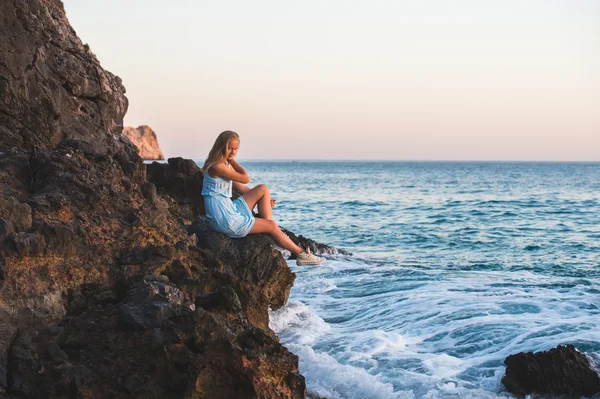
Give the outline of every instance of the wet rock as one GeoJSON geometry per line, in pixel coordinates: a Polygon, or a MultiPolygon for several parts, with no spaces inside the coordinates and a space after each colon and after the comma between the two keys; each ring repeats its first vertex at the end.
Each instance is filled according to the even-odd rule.
{"type": "MultiPolygon", "coordinates": [[[[309,248],[312,253],[320,255],[351,255],[351,253],[342,249],[340,249],[324,244],[323,244],[301,235],[297,236],[292,232],[286,229],[282,228],[282,230],[294,243],[302,248],[309,248]]],[[[295,254],[291,253],[290,255],[290,259],[294,259],[296,258],[295,254]]]]}
{"type": "Polygon", "coordinates": [[[505,360],[506,367],[506,374],[501,380],[508,391],[514,394],[522,396],[533,394],[558,396],[563,395],[570,398],[590,397],[600,392],[600,377],[589,359],[572,345],[562,345],[545,352],[529,353],[520,353],[508,356],[505,360]]]}

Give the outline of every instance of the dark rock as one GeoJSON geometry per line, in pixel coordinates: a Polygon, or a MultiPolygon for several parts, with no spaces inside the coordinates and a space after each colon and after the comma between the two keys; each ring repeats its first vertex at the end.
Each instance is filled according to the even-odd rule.
{"type": "Polygon", "coordinates": [[[202,198],[203,173],[193,160],[178,158],[169,158],[167,164],[155,162],[146,165],[147,174],[147,178],[150,182],[154,183],[159,192],[167,194],[176,200],[185,219],[192,221],[196,216],[205,214],[203,196],[202,198]]]}
{"type": "Polygon", "coordinates": [[[68,354],[61,349],[54,341],[50,341],[48,344],[48,353],[52,359],[56,362],[60,363],[64,363],[68,361],[69,359],[68,354]]]}
{"type": "Polygon", "coordinates": [[[176,249],[185,251],[189,249],[191,247],[195,247],[197,244],[197,238],[195,234],[191,234],[186,238],[177,242],[175,245],[176,249]]]}
{"type": "Polygon", "coordinates": [[[172,307],[165,303],[150,303],[148,304],[124,304],[119,307],[119,313],[120,319],[127,327],[137,330],[148,330],[160,326],[163,321],[175,314],[172,307]]]}
{"type": "Polygon", "coordinates": [[[128,105],[120,79],[101,68],[95,56],[85,48],[70,26],[59,2],[39,0],[24,2],[17,0],[7,0],[0,3],[0,87],[3,94],[0,98],[0,125],[3,129],[0,135],[0,150],[16,146],[29,150],[33,148],[44,150],[54,148],[66,137],[92,143],[100,152],[111,153],[120,147],[115,137],[121,133],[123,117],[128,105]]]}
{"type": "Polygon", "coordinates": [[[143,186],[142,188],[144,197],[151,203],[155,203],[158,195],[156,186],[151,182],[146,182],[143,186]]]}
{"type": "Polygon", "coordinates": [[[158,327],[167,319],[182,312],[184,308],[181,294],[179,290],[173,286],[159,281],[149,281],[145,280],[136,286],[128,293],[128,302],[119,307],[119,316],[121,321],[128,327],[138,330],[147,330],[158,327]]]}
{"type": "Polygon", "coordinates": [[[9,236],[15,233],[14,227],[11,221],[0,218],[0,243],[1,243],[9,236]]]}
{"type": "Polygon", "coordinates": [[[562,345],[545,352],[529,353],[520,353],[508,356],[505,360],[506,367],[506,374],[501,380],[508,391],[521,396],[533,394],[544,395],[563,395],[567,397],[578,398],[582,396],[589,397],[600,392],[600,377],[587,357],[576,349],[573,345],[562,345]]]}
{"type": "Polygon", "coordinates": [[[8,389],[8,372],[7,367],[3,366],[0,366],[0,388],[4,389],[4,390],[8,389]]]}
{"type": "Polygon", "coordinates": [[[0,218],[6,219],[11,221],[16,231],[24,231],[29,229],[32,224],[32,211],[30,206],[25,203],[21,203],[13,197],[7,199],[0,197],[0,218]]]}
{"type": "Polygon", "coordinates": [[[42,398],[183,397],[303,397],[304,389],[298,374],[298,359],[281,346],[268,326],[268,309],[285,305],[294,277],[282,257],[259,235],[235,241],[201,227],[202,235],[190,235],[186,225],[203,212],[202,173],[193,161],[175,157],[165,164],[144,165],[134,145],[120,133],[127,102],[120,79],[104,70],[87,45],[83,45],[68,23],[60,0],[8,0],[0,3],[0,212],[3,243],[0,252],[0,300],[11,313],[0,310],[0,396],[42,398]],[[249,348],[241,348],[236,339],[249,328],[262,328],[264,337],[257,333],[249,348]],[[209,310],[195,308],[195,299],[209,310]]]}
{"type": "MultiPolygon", "coordinates": [[[[309,248],[312,253],[320,255],[335,255],[339,254],[344,255],[351,255],[350,252],[317,242],[309,238],[307,238],[301,235],[297,236],[292,232],[286,229],[282,228],[282,231],[297,245],[302,248],[309,248]]],[[[294,259],[297,257],[293,253],[290,255],[290,259],[294,259]]]]}
{"type": "Polygon", "coordinates": [[[122,380],[121,384],[125,390],[129,393],[135,393],[141,390],[144,382],[144,378],[136,374],[131,374],[122,379],[122,380]]]}
{"type": "Polygon", "coordinates": [[[77,232],[74,225],[69,223],[51,223],[41,220],[36,220],[35,225],[35,230],[39,232],[43,235],[46,246],[46,254],[48,255],[59,254],[63,256],[73,256],[77,254],[86,252],[86,243],[81,238],[77,232]]]}
{"type": "Polygon", "coordinates": [[[152,351],[155,351],[163,346],[165,339],[163,332],[160,328],[155,328],[145,332],[142,336],[144,343],[150,346],[152,351]]]}
{"type": "Polygon", "coordinates": [[[222,309],[230,313],[238,313],[242,311],[240,300],[234,289],[230,287],[223,287],[217,291],[208,295],[202,297],[198,297],[194,300],[197,307],[201,307],[206,310],[222,309]]]}
{"type": "Polygon", "coordinates": [[[219,343],[229,342],[233,341],[235,337],[234,333],[221,318],[208,312],[201,308],[197,308],[194,314],[195,330],[193,340],[196,350],[203,351],[210,345],[214,346],[219,343]]]}
{"type": "Polygon", "coordinates": [[[278,309],[286,303],[288,296],[296,276],[291,271],[286,262],[278,251],[272,249],[266,238],[259,235],[250,235],[237,239],[232,239],[211,229],[205,217],[198,217],[194,222],[193,228],[198,239],[198,247],[209,251],[217,259],[227,259],[226,263],[221,265],[225,270],[243,281],[245,294],[239,297],[242,307],[252,324],[263,329],[268,329],[268,314],[263,309],[254,308],[253,303],[266,303],[273,309],[278,309]]]}
{"type": "Polygon", "coordinates": [[[169,283],[169,277],[164,275],[145,275],[143,279],[148,282],[149,281],[154,281],[164,283],[166,284],[169,283]]]}
{"type": "Polygon", "coordinates": [[[16,251],[20,257],[33,256],[43,256],[46,246],[45,238],[40,235],[35,233],[27,233],[21,232],[16,234],[12,238],[12,242],[14,247],[16,251]]]}

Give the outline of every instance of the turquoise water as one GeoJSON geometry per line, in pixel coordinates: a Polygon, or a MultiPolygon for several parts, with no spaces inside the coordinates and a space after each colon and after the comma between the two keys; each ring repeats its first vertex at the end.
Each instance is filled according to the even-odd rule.
{"type": "Polygon", "coordinates": [[[332,256],[323,267],[305,268],[289,265],[298,274],[287,307],[271,313],[271,325],[286,346],[300,357],[300,370],[306,377],[309,391],[330,398],[475,398],[508,397],[500,382],[505,357],[515,352],[544,350],[568,342],[594,357],[600,357],[600,163],[446,163],[424,162],[245,162],[254,184],[267,183],[278,203],[274,217],[286,229],[353,252],[352,256],[332,256]]]}

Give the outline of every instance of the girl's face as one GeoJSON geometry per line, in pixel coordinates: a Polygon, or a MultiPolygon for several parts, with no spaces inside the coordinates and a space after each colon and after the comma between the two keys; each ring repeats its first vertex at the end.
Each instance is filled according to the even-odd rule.
{"type": "Polygon", "coordinates": [[[237,152],[239,148],[239,140],[230,140],[227,145],[226,152],[226,159],[234,158],[237,154],[237,152]]]}

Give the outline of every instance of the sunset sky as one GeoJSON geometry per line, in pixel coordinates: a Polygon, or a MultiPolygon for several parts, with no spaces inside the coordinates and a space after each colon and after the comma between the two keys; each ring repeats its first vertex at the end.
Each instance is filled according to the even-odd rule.
{"type": "Polygon", "coordinates": [[[104,67],[122,78],[131,104],[124,124],[135,126],[146,124],[155,129],[165,156],[204,159],[219,132],[230,129],[241,134],[239,159],[508,160],[600,161],[600,0],[491,0],[251,1],[63,0],[68,18],[83,42],[87,42],[104,67]]]}

